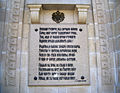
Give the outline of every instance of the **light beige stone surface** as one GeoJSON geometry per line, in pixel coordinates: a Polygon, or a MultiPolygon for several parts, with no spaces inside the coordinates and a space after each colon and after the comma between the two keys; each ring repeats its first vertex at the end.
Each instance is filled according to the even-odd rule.
{"type": "MultiPolygon", "coordinates": [[[[76,15],[77,11],[73,10],[59,10],[59,11],[64,13],[65,17],[65,19],[60,23],[77,23],[78,22],[77,17],[79,16],[76,15]],[[73,15],[74,15],[74,16],[73,17],[73,15]]],[[[44,24],[49,23],[55,23],[53,24],[57,23],[52,20],[52,14],[58,10],[42,10],[41,13],[40,19],[40,23],[44,24]]]]}
{"type": "MultiPolygon", "coordinates": [[[[89,70],[88,53],[88,44],[87,25],[67,24],[56,24],[52,25],[48,24],[42,24],[40,25],[31,25],[30,31],[29,48],[30,57],[29,60],[29,85],[74,85],[89,84],[89,70]],[[50,65],[54,63],[55,64],[73,64],[73,66],[72,67],[68,66],[62,67],[63,69],[66,68],[76,68],[76,70],[67,70],[68,74],[70,72],[74,72],[75,75],[68,75],[62,76],[64,75],[60,75],[59,76],[60,72],[66,73],[67,74],[65,70],[61,71],[59,70],[57,71],[46,71],[52,73],[57,73],[54,75],[44,75],[40,76],[39,73],[44,73],[46,72],[45,70],[41,71],[40,72],[39,68],[46,68],[38,65],[41,64],[48,64],[50,65]],[[53,37],[57,35],[58,36],[63,36],[67,35],[70,36],[72,35],[76,37],[72,39],[70,38],[66,38],[66,40],[73,40],[69,42],[59,42],[59,41],[55,43],[43,42],[40,43],[39,40],[62,40],[59,38],[53,38],[53,37]],[[72,51],[72,50],[77,49],[77,52],[54,52],[52,53],[53,48],[39,48],[40,45],[44,45],[49,46],[54,45],[60,48],[54,48],[60,51],[61,50],[68,49],[72,51]],[[75,79],[63,80],[65,79],[59,80],[61,79],[55,80],[40,80],[39,77],[44,77],[42,78],[49,77],[53,77],[51,78],[58,77],[75,77],[75,79]],[[50,56],[44,56],[44,58],[48,58],[49,60],[42,61],[43,60],[38,60],[40,57],[43,58],[43,56],[39,56],[39,53],[41,52],[44,54],[50,54],[50,56]],[[51,55],[55,53],[58,54],[64,54],[68,55],[67,57],[61,56],[53,56],[51,55]],[[41,28],[55,28],[58,30],[39,30],[41,28]],[[80,46],[80,48],[68,48],[66,47],[70,45],[71,47],[71,45],[80,46]],[[59,31],[58,28],[62,28],[60,29],[67,28],[71,29],[74,28],[78,30],[61,30],[59,31]],[[62,57],[66,59],[65,61],[58,61],[57,59],[62,57]],[[49,36],[46,34],[42,34],[43,33],[47,33],[47,32],[51,33],[49,34],[50,37],[45,39],[46,36],[49,36]],[[65,31],[70,32],[72,32],[69,34],[60,34],[61,32],[64,33],[65,31]],[[48,52],[46,53],[39,50],[39,49],[43,50],[47,49],[48,52]],[[75,58],[75,60],[67,60],[70,58],[75,58]],[[51,58],[55,58],[56,61],[53,60],[53,61],[50,60],[51,58]],[[63,46],[64,44],[66,48],[62,48],[59,46],[63,46]],[[58,32],[57,34],[51,34],[53,32],[58,32]],[[74,54],[76,56],[69,56],[70,54],[74,54]],[[35,80],[34,81],[34,77],[36,77],[39,79],[35,80]],[[86,77],[84,78],[86,79],[81,79],[82,76],[86,77]],[[35,29],[39,29],[36,33],[35,29]],[[76,35],[71,33],[76,32],[76,35]],[[40,35],[43,37],[44,38],[40,38],[40,35]],[[79,30],[82,29],[82,31],[79,30]],[[58,76],[54,76],[57,75],[58,74],[58,76]],[[39,34],[40,32],[41,34],[39,34]],[[52,38],[50,38],[51,36],[52,38]],[[85,80],[87,81],[84,81],[85,80]]],[[[50,69],[55,68],[53,69],[58,68],[57,66],[53,67],[54,66],[47,66],[45,67],[50,69]]],[[[64,40],[64,38],[61,39],[64,40]]],[[[60,65],[59,68],[61,68],[60,65]]]]}
{"type": "MultiPolygon", "coordinates": [[[[69,4],[75,4],[69,7],[71,8],[64,9],[66,8],[61,8],[66,10],[61,10],[59,6],[59,11],[65,12],[66,18],[61,24],[64,23],[64,24],[69,23],[74,23],[74,24],[78,23],[78,16],[77,11],[73,8],[76,4],[80,4],[77,2],[84,3],[88,3],[87,4],[91,2],[91,7],[88,13],[87,26],[88,24],[88,31],[89,49],[89,53],[90,75],[90,85],[84,86],[86,85],[78,86],[28,86],[28,79],[29,47],[28,42],[30,38],[29,36],[31,20],[30,17],[30,12],[28,8],[27,9],[27,4],[32,4],[32,2],[37,2],[33,4],[40,4],[40,1],[53,4],[62,2],[62,4],[68,4],[67,0],[52,0],[52,2],[47,2],[47,0],[4,0],[0,0],[0,93],[120,93],[120,49],[119,45],[120,27],[120,1],[118,0],[73,0],[69,0],[69,4]],[[13,30],[17,31],[17,38],[15,35],[14,40],[12,36],[10,36],[11,31],[15,31],[13,30]],[[8,51],[8,47],[9,43],[16,51],[12,50],[8,51]],[[101,45],[100,41],[102,40],[104,39],[106,40],[106,44],[101,45]],[[16,26],[10,26],[14,23],[17,24],[18,28],[16,30],[16,26]],[[107,49],[107,51],[105,52],[100,50],[102,45],[102,49],[107,49]],[[12,79],[7,76],[9,75],[15,78],[12,78],[12,79]],[[16,64],[16,69],[12,70],[14,69],[16,64]],[[18,14],[19,11],[19,16],[18,14]]],[[[49,10],[44,10],[44,8],[41,10],[40,15],[40,20],[42,24],[55,24],[55,22],[51,19],[51,15],[52,13],[57,11],[57,9],[55,8],[50,8],[49,6],[49,10]],[[50,10],[53,9],[55,10],[50,10]]]]}

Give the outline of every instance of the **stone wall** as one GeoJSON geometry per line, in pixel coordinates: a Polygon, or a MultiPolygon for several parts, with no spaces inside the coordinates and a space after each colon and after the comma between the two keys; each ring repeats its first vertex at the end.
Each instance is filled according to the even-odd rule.
{"type": "Polygon", "coordinates": [[[109,5],[110,15],[111,21],[110,22],[112,26],[111,25],[112,29],[111,27],[113,34],[112,38],[113,40],[113,54],[114,56],[113,57],[114,61],[113,61],[115,65],[114,64],[114,68],[115,74],[114,72],[115,78],[115,83],[114,81],[115,85],[115,92],[118,93],[120,92],[120,69],[119,71],[120,67],[119,68],[120,64],[119,66],[120,60],[120,51],[119,53],[120,49],[120,1],[118,0],[109,0],[109,5]]]}
{"type": "Polygon", "coordinates": [[[115,58],[116,64],[116,89],[117,93],[119,93],[120,91],[120,4],[119,0],[115,0],[114,14],[114,43],[115,47],[114,45],[115,51],[115,52],[116,60],[115,58]]]}
{"type": "MultiPolygon", "coordinates": [[[[6,4],[6,0],[5,0],[1,2],[0,0],[0,73],[1,75],[3,70],[2,69],[2,56],[3,54],[2,49],[2,45],[3,41],[4,37],[3,39],[4,35],[3,36],[4,32],[3,34],[4,28],[4,22],[5,18],[6,4]]],[[[1,81],[2,77],[0,74],[0,91],[3,91],[1,90],[2,84],[2,79],[1,81]]]]}
{"type": "Polygon", "coordinates": [[[112,36],[113,38],[111,26],[110,20],[111,22],[109,9],[108,2],[106,0],[102,1],[103,0],[93,0],[93,8],[94,22],[95,26],[96,40],[96,44],[97,60],[97,67],[98,83],[98,92],[101,93],[114,93],[114,64],[113,57],[114,59],[113,50],[113,40],[112,36]]]}
{"type": "Polygon", "coordinates": [[[1,0],[1,8],[0,10],[2,11],[1,14],[1,21],[2,27],[0,29],[2,37],[2,43],[0,43],[0,44],[2,47],[2,58],[0,59],[1,63],[1,85],[1,89],[2,93],[19,93],[20,71],[21,71],[20,68],[21,52],[22,33],[22,26],[23,16],[24,0],[1,0]]]}
{"type": "MultiPolygon", "coordinates": [[[[0,93],[119,93],[120,89],[120,35],[120,2],[119,0],[115,2],[111,0],[108,3],[107,0],[91,0],[91,8],[89,9],[87,22],[88,28],[89,51],[90,76],[90,85],[84,86],[32,86],[28,86],[28,70],[29,56],[28,51],[29,53],[29,47],[28,42],[30,37],[29,36],[30,26],[31,22],[30,17],[30,12],[28,8],[27,7],[28,0],[15,0],[0,0],[0,93]]],[[[72,16],[73,11],[69,11],[62,10],[62,11],[67,13],[68,12],[72,16]]],[[[72,19],[71,20],[70,22],[76,23],[76,20],[72,19]]],[[[47,23],[47,21],[43,21],[43,23],[47,23]]],[[[32,1],[34,0],[30,0],[28,1],[32,1]]]]}
{"type": "MultiPolygon", "coordinates": [[[[89,28],[88,32],[89,46],[89,56],[90,70],[90,74],[91,72],[90,77],[91,85],[89,86],[90,85],[84,86],[51,86],[53,87],[49,86],[36,87],[32,86],[34,87],[29,86],[28,88],[27,84],[28,86],[28,82],[25,82],[29,79],[27,78],[28,76],[28,55],[29,57],[28,50],[28,41],[30,37],[29,36],[30,25],[28,24],[32,23],[30,21],[30,12],[26,5],[25,7],[24,16],[23,38],[22,43],[23,41],[22,46],[22,53],[24,53],[22,58],[21,61],[21,65],[22,69],[21,74],[21,92],[19,93],[39,93],[40,90],[41,92],[42,93],[48,93],[49,90],[49,93],[80,93],[78,92],[87,93],[97,93],[97,77],[96,60],[95,45],[94,28],[92,13],[92,7],[89,11],[88,17],[89,15],[88,22],[88,30],[89,28]]],[[[76,12],[72,10],[66,11],[68,10],[63,10],[61,11],[67,14],[66,17],[69,13],[69,16],[67,17],[72,17],[68,20],[63,21],[63,23],[77,23],[76,19],[73,19],[73,15],[75,15],[76,16],[74,12],[76,12]]],[[[48,17],[49,18],[50,18],[50,16],[46,17],[48,16],[43,15],[43,16],[45,20],[44,21],[41,17],[41,20],[43,20],[42,23],[56,23],[54,22],[50,19],[48,20],[50,21],[46,21],[48,17]]],[[[43,10],[40,12],[47,13],[49,14],[47,15],[50,15],[50,13],[57,11],[55,10],[43,10]]]]}

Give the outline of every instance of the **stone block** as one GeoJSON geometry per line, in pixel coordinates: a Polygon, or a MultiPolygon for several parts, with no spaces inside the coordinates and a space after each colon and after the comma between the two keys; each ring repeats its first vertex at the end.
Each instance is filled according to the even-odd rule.
{"type": "Polygon", "coordinates": [[[18,25],[19,27],[18,23],[12,23],[11,25],[11,29],[18,30],[18,25]]]}
{"type": "Polygon", "coordinates": [[[23,29],[24,27],[23,34],[23,38],[28,38],[30,29],[29,28],[29,24],[24,24],[24,25],[23,29]]]}
{"type": "Polygon", "coordinates": [[[106,39],[100,39],[100,44],[101,46],[105,46],[107,42],[106,39]]]}
{"type": "Polygon", "coordinates": [[[113,24],[111,24],[113,36],[115,36],[116,31],[115,30],[115,25],[113,24]]]}
{"type": "Polygon", "coordinates": [[[10,61],[8,63],[8,68],[11,69],[16,69],[16,62],[10,61]]]}
{"type": "Polygon", "coordinates": [[[113,85],[105,85],[107,86],[103,86],[102,89],[102,93],[114,93],[114,89],[113,85]]]}
{"type": "Polygon", "coordinates": [[[4,29],[4,22],[0,22],[0,38],[3,38],[4,33],[3,35],[4,29]]]}
{"type": "Polygon", "coordinates": [[[98,18],[99,17],[103,17],[104,15],[102,10],[98,10],[97,13],[98,18]]]}
{"type": "Polygon", "coordinates": [[[111,85],[113,80],[112,76],[112,72],[111,69],[109,69],[105,68],[107,69],[102,69],[102,84],[105,85],[111,85]]]}
{"type": "Polygon", "coordinates": [[[90,68],[96,68],[96,55],[94,54],[90,54],[89,56],[90,68]]]}
{"type": "Polygon", "coordinates": [[[103,53],[107,53],[107,46],[100,46],[100,52],[103,53]]]}
{"type": "MultiPolygon", "coordinates": [[[[6,84],[7,82],[7,86],[15,86],[16,84],[16,79],[11,77],[7,77],[6,80],[7,78],[6,84]]],[[[9,90],[10,93],[12,93],[13,90],[9,90]]],[[[7,91],[6,93],[8,93],[7,91]]],[[[15,93],[14,91],[13,93],[15,93]]]]}
{"type": "Polygon", "coordinates": [[[116,36],[120,35],[120,21],[118,21],[115,25],[115,36],[116,36]]]}
{"type": "Polygon", "coordinates": [[[24,52],[28,52],[28,39],[25,39],[25,37],[22,41],[22,51],[24,52]]]}
{"type": "Polygon", "coordinates": [[[99,33],[99,37],[102,38],[106,39],[107,35],[105,32],[101,31],[99,33]]]}
{"type": "Polygon", "coordinates": [[[30,17],[30,13],[28,9],[24,10],[24,24],[27,24],[31,22],[30,17]]]}
{"type": "Polygon", "coordinates": [[[91,86],[91,89],[89,93],[97,93],[97,91],[98,91],[96,86],[91,86]]]}
{"type": "Polygon", "coordinates": [[[98,4],[103,2],[101,1],[103,0],[96,0],[96,4],[97,2],[98,4]]]}
{"type": "Polygon", "coordinates": [[[14,9],[19,9],[20,7],[20,3],[16,1],[14,1],[14,9]]]}
{"type": "Polygon", "coordinates": [[[108,50],[111,54],[114,50],[113,45],[114,47],[113,43],[113,39],[109,39],[108,42],[108,50]]]}
{"type": "Polygon", "coordinates": [[[104,69],[108,68],[106,69],[111,68],[110,63],[109,61],[102,61],[101,63],[101,67],[104,69]]]}
{"type": "Polygon", "coordinates": [[[116,93],[120,93],[120,86],[117,86],[116,89],[116,93]]]}
{"type": "Polygon", "coordinates": [[[21,38],[17,38],[17,53],[19,51],[20,52],[22,48],[21,43],[22,45],[22,39],[21,38]]]}
{"type": "Polygon", "coordinates": [[[98,24],[97,24],[93,27],[95,27],[95,36],[98,37],[99,37],[99,31],[100,31],[98,27],[98,24]]]}
{"type": "Polygon", "coordinates": [[[116,63],[117,65],[116,64],[117,68],[120,68],[120,53],[117,53],[116,56],[116,63]]]}
{"type": "Polygon", "coordinates": [[[19,16],[15,16],[13,14],[11,18],[13,22],[18,23],[19,21],[19,16]]]}
{"type": "Polygon", "coordinates": [[[94,29],[94,25],[88,25],[88,36],[90,37],[94,37],[94,32],[95,34],[94,29]]]}
{"type": "Polygon", "coordinates": [[[111,15],[110,19],[111,17],[111,21],[113,24],[115,19],[114,16],[115,11],[113,10],[110,11],[110,17],[111,15]]]}
{"type": "Polygon", "coordinates": [[[15,3],[20,3],[21,0],[14,0],[15,3]]]}
{"type": "Polygon", "coordinates": [[[13,53],[16,53],[17,49],[16,47],[18,46],[15,45],[9,45],[9,46],[8,50],[13,53]]]}
{"type": "MultiPolygon", "coordinates": [[[[21,52],[21,79],[20,83],[21,89],[20,88],[21,93],[27,93],[28,89],[27,82],[26,82],[28,79],[27,75],[28,77],[28,62],[29,64],[28,59],[28,54],[24,54],[24,52],[21,52]]],[[[29,88],[30,88],[30,87],[29,86],[29,88]]]]}
{"type": "Polygon", "coordinates": [[[102,4],[103,3],[98,3],[96,9],[98,10],[102,10],[103,9],[102,4]]]}
{"type": "Polygon", "coordinates": [[[6,16],[5,11],[5,9],[0,9],[0,22],[3,22],[4,24],[5,18],[5,14],[6,16]]]}
{"type": "Polygon", "coordinates": [[[3,34],[5,38],[7,38],[9,31],[8,33],[10,25],[9,23],[8,25],[7,21],[4,26],[5,26],[4,30],[4,34],[3,34]]]}
{"type": "Polygon", "coordinates": [[[17,43],[17,38],[8,38],[8,42],[13,45],[16,45],[17,43]]]}
{"type": "MultiPolygon", "coordinates": [[[[27,71],[28,59],[28,54],[26,53],[25,55],[24,52],[21,53],[22,60],[21,61],[22,69],[26,69],[27,71]]],[[[26,74],[27,74],[27,73],[26,72],[26,74]]]]}
{"type": "Polygon", "coordinates": [[[25,5],[24,3],[26,2],[23,0],[19,0],[21,1],[17,0],[20,2],[20,8],[22,8],[23,9],[25,5]]]}
{"type": "Polygon", "coordinates": [[[33,87],[35,88],[30,87],[29,89],[29,93],[41,93],[39,92],[44,93],[49,93],[47,92],[52,93],[59,93],[58,90],[58,88],[56,87],[33,87]]]}
{"type": "Polygon", "coordinates": [[[9,32],[10,36],[13,37],[17,37],[18,35],[18,31],[16,30],[11,30],[11,32],[9,32]]]}
{"type": "Polygon", "coordinates": [[[19,9],[13,9],[13,11],[12,11],[14,16],[19,16],[19,11],[20,13],[19,9]]]}
{"type": "Polygon", "coordinates": [[[90,9],[89,8],[88,13],[87,23],[93,23],[93,18],[92,13],[92,9],[90,9]]]}
{"type": "Polygon", "coordinates": [[[58,93],[67,93],[67,88],[65,87],[62,87],[58,88],[58,93]]]}
{"type": "Polygon", "coordinates": [[[90,86],[92,86],[92,87],[97,85],[97,69],[95,68],[91,68],[90,71],[90,80],[91,78],[90,82],[91,80],[90,86]]]}
{"type": "Polygon", "coordinates": [[[9,55],[8,60],[15,61],[16,61],[16,54],[14,53],[9,53],[9,55]]]}
{"type": "Polygon", "coordinates": [[[16,71],[14,70],[8,70],[8,72],[7,73],[10,78],[14,78],[16,75],[16,71]]]}
{"type": "Polygon", "coordinates": [[[120,38],[119,36],[116,40],[116,50],[119,51],[120,49],[120,38]]]}
{"type": "Polygon", "coordinates": [[[23,26],[20,22],[19,24],[18,35],[18,37],[22,37],[22,34],[23,26]]]}
{"type": "Polygon", "coordinates": [[[112,37],[113,35],[112,31],[112,27],[111,24],[108,24],[106,25],[108,37],[112,37]]]}
{"type": "Polygon", "coordinates": [[[24,11],[23,8],[20,8],[19,11],[19,23],[21,23],[22,25],[24,15],[24,11]]]}
{"type": "Polygon", "coordinates": [[[98,27],[99,31],[104,32],[105,32],[105,25],[103,24],[99,24],[98,27]]]}
{"type": "Polygon", "coordinates": [[[114,53],[109,53],[109,63],[110,61],[109,65],[110,63],[110,68],[112,69],[116,68],[114,66],[115,61],[115,57],[114,53]]]}
{"type": "Polygon", "coordinates": [[[79,92],[84,93],[89,93],[90,89],[91,88],[86,86],[85,88],[85,86],[83,87],[82,85],[81,87],[75,88],[67,88],[67,93],[81,93],[79,92]]]}
{"type": "Polygon", "coordinates": [[[114,10],[115,4],[114,0],[112,0],[108,2],[109,6],[109,7],[112,11],[113,8],[114,10]]]}
{"type": "Polygon", "coordinates": [[[107,11],[105,12],[106,18],[106,23],[111,23],[111,16],[109,11],[107,11]]]}
{"type": "Polygon", "coordinates": [[[94,23],[98,23],[97,11],[95,9],[93,13],[94,17],[94,23]]]}
{"type": "Polygon", "coordinates": [[[118,84],[120,84],[120,67],[118,70],[118,84]]]}
{"type": "Polygon", "coordinates": [[[6,51],[7,51],[7,45],[8,41],[7,43],[7,38],[4,38],[3,41],[4,42],[3,45],[3,49],[1,50],[6,51]]]}
{"type": "Polygon", "coordinates": [[[118,5],[115,10],[116,18],[116,22],[120,17],[120,5],[118,5]]]}
{"type": "Polygon", "coordinates": [[[100,57],[101,61],[108,61],[108,57],[109,57],[107,53],[103,54],[101,54],[100,57]]]}
{"type": "Polygon", "coordinates": [[[98,20],[99,25],[100,24],[104,24],[105,22],[105,21],[104,17],[99,17],[98,20]]]}
{"type": "Polygon", "coordinates": [[[95,40],[93,39],[94,40],[89,39],[89,52],[95,52],[95,40]]]}
{"type": "Polygon", "coordinates": [[[116,38],[113,38],[113,49],[116,50],[116,38]]]}
{"type": "Polygon", "coordinates": [[[108,1],[104,0],[103,3],[104,1],[104,10],[107,10],[105,11],[109,10],[109,5],[110,5],[108,1]]]}
{"type": "Polygon", "coordinates": [[[100,52],[100,43],[98,38],[95,43],[96,43],[96,51],[99,52],[100,52]]]}

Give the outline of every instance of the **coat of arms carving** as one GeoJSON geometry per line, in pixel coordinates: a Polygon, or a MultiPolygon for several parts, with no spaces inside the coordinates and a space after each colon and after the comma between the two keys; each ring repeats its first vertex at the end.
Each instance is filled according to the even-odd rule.
{"type": "Polygon", "coordinates": [[[64,14],[64,13],[58,11],[52,14],[52,20],[56,22],[57,23],[59,23],[63,21],[65,17],[64,14]]]}

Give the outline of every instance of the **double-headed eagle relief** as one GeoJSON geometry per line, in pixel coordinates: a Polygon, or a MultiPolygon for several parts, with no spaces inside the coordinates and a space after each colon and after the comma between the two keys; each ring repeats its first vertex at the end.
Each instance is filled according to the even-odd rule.
{"type": "Polygon", "coordinates": [[[58,11],[52,14],[52,20],[56,22],[57,23],[59,23],[63,21],[65,17],[64,14],[64,13],[58,11]]]}

